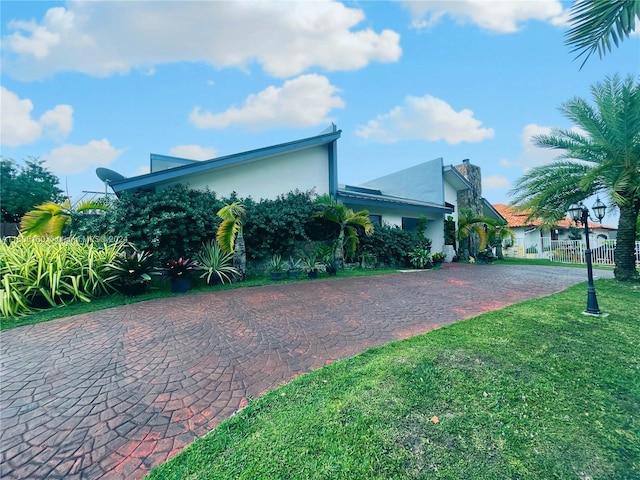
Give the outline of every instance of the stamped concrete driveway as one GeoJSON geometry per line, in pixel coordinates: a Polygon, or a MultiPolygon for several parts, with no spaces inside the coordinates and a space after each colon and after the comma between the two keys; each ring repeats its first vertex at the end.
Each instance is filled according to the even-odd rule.
{"type": "MultiPolygon", "coordinates": [[[[145,302],[11,330],[1,334],[0,475],[3,479],[138,479],[247,403],[247,399],[303,373],[374,346],[425,332],[480,313],[534,297],[550,294],[586,279],[585,269],[538,267],[512,267],[447,264],[443,269],[361,278],[321,280],[197,294],[145,302]]],[[[606,272],[598,272],[597,276],[612,276],[606,272]]]]}

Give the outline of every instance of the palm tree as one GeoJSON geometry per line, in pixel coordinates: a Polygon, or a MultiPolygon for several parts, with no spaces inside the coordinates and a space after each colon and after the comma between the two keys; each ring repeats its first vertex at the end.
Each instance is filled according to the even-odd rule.
{"type": "Polygon", "coordinates": [[[234,255],[233,260],[234,266],[240,273],[240,279],[243,280],[246,274],[246,253],[243,233],[244,217],[246,212],[244,206],[238,200],[222,207],[216,214],[223,220],[219,226],[217,232],[217,241],[221,249],[226,252],[234,255]]]}
{"type": "Polygon", "coordinates": [[[365,235],[369,236],[374,232],[374,227],[370,220],[368,210],[364,210],[356,212],[344,205],[342,201],[337,200],[328,194],[324,194],[316,199],[316,204],[323,207],[323,209],[315,213],[314,217],[326,220],[336,224],[339,228],[338,237],[336,241],[334,254],[337,267],[341,269],[344,268],[344,256],[345,246],[349,255],[354,255],[359,241],[358,236],[358,228],[363,229],[365,235]]]}
{"type": "Polygon", "coordinates": [[[73,207],[68,199],[61,204],[57,204],[53,202],[46,202],[37,206],[23,216],[20,226],[20,232],[25,235],[30,236],[44,235],[58,237],[62,235],[65,226],[70,223],[77,214],[93,210],[108,210],[108,205],[103,201],[98,200],[92,201],[83,201],[77,207],[73,207]]]}
{"type": "Polygon", "coordinates": [[[635,267],[635,231],[640,208],[640,87],[631,75],[622,81],[617,75],[590,87],[595,106],[580,98],[575,98],[563,104],[560,110],[582,131],[554,128],[550,135],[541,135],[533,138],[537,146],[565,151],[554,163],[534,168],[518,180],[510,193],[515,196],[513,204],[530,211],[530,218],[537,216],[550,221],[565,217],[568,206],[595,194],[605,196],[620,210],[615,258],[615,278],[619,280],[630,280],[639,277],[635,267]]]}
{"type": "Polygon", "coordinates": [[[503,259],[503,242],[508,239],[510,239],[512,243],[515,238],[515,233],[504,223],[497,223],[497,224],[488,228],[487,235],[487,241],[489,245],[495,246],[496,250],[496,257],[499,259],[503,259]]]}
{"type": "Polygon", "coordinates": [[[585,64],[591,54],[597,51],[601,59],[607,51],[611,51],[611,40],[617,46],[624,38],[628,38],[635,28],[636,20],[640,15],[640,2],[636,0],[576,0],[571,10],[569,21],[571,26],[566,35],[566,44],[573,47],[572,52],[580,52],[576,58],[586,55],[581,67],[585,64]]]}
{"type": "Polygon", "coordinates": [[[489,232],[499,223],[494,219],[478,215],[471,210],[467,209],[461,209],[458,218],[458,227],[457,236],[458,240],[461,244],[460,249],[462,251],[466,250],[470,255],[475,256],[481,251],[484,251],[489,241],[489,232]]]}

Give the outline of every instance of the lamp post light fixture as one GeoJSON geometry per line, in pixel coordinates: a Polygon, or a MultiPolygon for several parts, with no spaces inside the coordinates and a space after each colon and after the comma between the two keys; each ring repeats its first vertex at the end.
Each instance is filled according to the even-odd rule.
{"type": "MultiPolygon", "coordinates": [[[[568,211],[571,218],[576,224],[580,223],[584,224],[586,242],[585,259],[587,267],[588,280],[587,297],[587,308],[583,313],[590,315],[603,315],[598,305],[593,279],[593,273],[591,252],[590,245],[588,221],[590,217],[588,208],[581,202],[571,206],[568,211]]],[[[591,207],[595,216],[600,224],[605,215],[606,207],[597,197],[596,203],[591,207]]]]}

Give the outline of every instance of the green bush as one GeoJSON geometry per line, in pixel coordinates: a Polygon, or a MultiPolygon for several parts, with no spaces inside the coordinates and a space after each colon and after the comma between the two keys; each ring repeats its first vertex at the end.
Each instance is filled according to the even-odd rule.
{"type": "Polygon", "coordinates": [[[301,242],[308,242],[314,240],[323,240],[327,235],[325,229],[318,220],[311,218],[317,208],[313,202],[314,193],[295,191],[280,196],[273,200],[262,200],[257,203],[249,199],[242,200],[247,212],[244,229],[244,235],[248,260],[254,264],[266,261],[271,258],[273,254],[278,254],[285,258],[295,255],[297,248],[301,242]]]}
{"type": "Polygon", "coordinates": [[[363,252],[368,254],[373,255],[377,258],[379,264],[390,267],[404,267],[409,265],[409,254],[424,238],[420,239],[415,233],[400,229],[399,227],[385,225],[376,227],[371,236],[361,236],[358,251],[358,258],[363,252]]]}
{"type": "Polygon", "coordinates": [[[76,238],[48,238],[20,236],[9,244],[0,241],[0,314],[4,317],[15,317],[28,314],[38,309],[76,301],[89,302],[92,298],[114,291],[107,279],[112,273],[112,263],[124,247],[124,242],[105,243],[87,239],[82,241],[76,238]]]}
{"type": "Polygon", "coordinates": [[[154,252],[161,264],[172,258],[187,257],[191,258],[199,252],[202,244],[215,238],[220,219],[215,213],[224,205],[223,201],[217,198],[215,193],[208,190],[193,190],[184,185],[175,185],[156,192],[141,192],[134,194],[123,194],[121,198],[113,203],[112,208],[103,214],[96,215],[79,223],[74,230],[74,234],[83,236],[100,235],[125,237],[139,249],[154,252]]]}

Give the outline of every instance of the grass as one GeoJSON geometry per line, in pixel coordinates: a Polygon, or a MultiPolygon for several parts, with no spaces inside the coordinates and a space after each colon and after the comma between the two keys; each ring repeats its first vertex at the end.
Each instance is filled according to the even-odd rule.
{"type": "Polygon", "coordinates": [[[582,315],[585,285],[578,285],[558,294],[505,308],[419,336],[370,350],[298,378],[256,400],[168,462],[153,470],[147,479],[456,479],[640,479],[640,285],[601,280],[596,282],[601,308],[610,315],[605,318],[582,315]]]}
{"type": "MultiPolygon", "coordinates": [[[[148,293],[134,297],[128,297],[118,293],[107,296],[96,298],[89,302],[78,302],[54,308],[45,309],[23,317],[15,318],[6,318],[0,317],[0,331],[8,330],[13,328],[45,322],[60,318],[76,315],[153,299],[184,295],[171,292],[170,286],[167,280],[153,282],[148,293]]],[[[302,274],[298,280],[284,280],[277,282],[271,281],[268,276],[253,276],[243,282],[230,284],[219,285],[212,287],[207,285],[199,278],[194,278],[194,287],[186,294],[209,292],[213,290],[223,290],[259,286],[275,283],[288,283],[294,281],[311,281],[302,274]]],[[[374,275],[397,272],[397,269],[355,269],[341,271],[337,274],[337,278],[374,275]]]]}

